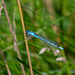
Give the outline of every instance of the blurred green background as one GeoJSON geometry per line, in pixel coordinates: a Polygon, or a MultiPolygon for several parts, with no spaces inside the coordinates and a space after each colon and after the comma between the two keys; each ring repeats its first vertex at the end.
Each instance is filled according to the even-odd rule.
{"type": "MultiPolygon", "coordinates": [[[[75,75],[75,0],[20,0],[23,14],[24,22],[26,29],[34,32],[38,35],[42,35],[41,36],[46,38],[49,40],[55,41],[59,44],[58,45],[64,48],[64,51],[60,50],[59,49],[60,53],[56,53],[58,54],[56,56],[55,54],[58,49],[54,47],[49,45],[45,42],[44,42],[39,39],[34,37],[29,40],[28,41],[29,48],[32,65],[32,67],[43,75],[75,75]],[[38,53],[43,49],[47,50],[44,53],[40,54],[38,53]],[[61,60],[57,60],[55,59],[60,58],[61,56],[61,60]],[[46,48],[49,48],[50,50],[49,52],[46,48]],[[63,58],[65,59],[62,59],[63,58]]],[[[0,12],[1,13],[0,20],[0,48],[1,48],[3,52],[10,70],[11,74],[14,75],[18,75],[18,71],[20,74],[21,75],[23,75],[21,68],[20,63],[15,57],[15,56],[18,57],[16,52],[14,49],[14,45],[13,38],[11,34],[7,19],[5,14],[4,9],[0,12]],[[13,64],[14,62],[14,66],[13,64]]],[[[12,28],[14,29],[13,20],[13,16],[15,13],[15,18],[16,30],[15,28],[16,34],[18,47],[23,61],[27,63],[29,66],[28,59],[24,38],[22,26],[19,9],[18,8],[17,0],[5,0],[6,5],[10,19],[12,24],[12,28]]],[[[2,57],[0,53],[0,75],[8,75],[3,58],[2,57]]],[[[26,75],[30,75],[30,68],[29,68],[26,66],[24,66],[26,74],[26,75]]],[[[33,71],[34,75],[39,75],[38,73],[34,72],[33,71]]],[[[2,1],[0,0],[0,6],[2,3],[2,1]]],[[[1,9],[1,5],[0,7],[1,9]]]]}

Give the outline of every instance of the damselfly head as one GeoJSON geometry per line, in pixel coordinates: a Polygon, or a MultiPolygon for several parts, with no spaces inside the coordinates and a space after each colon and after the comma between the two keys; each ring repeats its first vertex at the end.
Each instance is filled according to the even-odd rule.
{"type": "Polygon", "coordinates": [[[28,33],[30,31],[28,30],[25,32],[28,33]]]}
{"type": "Polygon", "coordinates": [[[28,40],[32,38],[32,34],[31,36],[32,32],[28,30],[26,32],[27,40],[28,40]]]}

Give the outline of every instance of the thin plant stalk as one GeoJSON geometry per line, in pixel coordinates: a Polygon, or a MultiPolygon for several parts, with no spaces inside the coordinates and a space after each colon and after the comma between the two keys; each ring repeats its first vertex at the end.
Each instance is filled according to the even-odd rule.
{"type": "MultiPolygon", "coordinates": [[[[13,21],[14,33],[14,50],[17,51],[18,56],[21,60],[21,57],[17,43],[16,32],[15,31],[16,27],[15,20],[15,9],[14,12],[13,17],[13,21]]],[[[26,75],[23,64],[21,63],[20,63],[23,73],[23,75],[26,75]]]]}
{"type": "Polygon", "coordinates": [[[26,46],[28,57],[30,69],[31,75],[33,75],[33,73],[31,61],[30,56],[29,49],[27,41],[25,29],[23,17],[21,6],[20,2],[21,1],[17,0],[19,9],[20,14],[21,18],[22,25],[23,29],[24,35],[26,46]]]}
{"type": "MultiPolygon", "coordinates": [[[[7,8],[6,8],[4,0],[2,0],[3,5],[4,3],[4,8],[5,12],[9,25],[11,32],[11,33],[13,37],[13,42],[14,40],[14,34],[11,23],[8,13],[7,8]]],[[[21,56],[19,51],[18,48],[17,44],[16,43],[16,47],[17,53],[19,58],[21,59],[21,56]]],[[[23,75],[25,75],[24,68],[23,69],[23,64],[21,63],[20,62],[23,73],[23,75]]]]}
{"type": "MultiPolygon", "coordinates": [[[[61,0],[60,1],[60,9],[59,13],[61,17],[63,14],[63,5],[64,0],[63,1],[61,0]]],[[[60,23],[60,32],[61,32],[60,35],[62,38],[64,35],[61,31],[63,31],[63,21],[62,20],[58,23],[60,23]]],[[[70,67],[68,65],[67,70],[67,74],[70,75],[70,67]]],[[[65,52],[63,50],[62,52],[62,56],[66,58],[65,52]]],[[[58,39],[61,40],[61,38],[58,39]]],[[[65,63],[66,64],[68,61],[65,63]]],[[[62,43],[62,42],[61,41],[61,43],[62,43]]]]}
{"type": "Polygon", "coordinates": [[[0,47],[0,51],[4,61],[8,72],[8,75],[11,75],[11,73],[8,66],[7,62],[3,53],[0,47]]]}
{"type": "MultiPolygon", "coordinates": [[[[8,54],[11,60],[14,67],[18,74],[19,74],[19,72],[14,63],[9,53],[8,52],[7,50],[7,52],[8,54]]],[[[2,40],[0,37],[0,39],[1,41],[5,49],[6,49],[5,45],[2,40]]],[[[5,50],[1,51],[4,52],[4,51],[5,50]]]]}

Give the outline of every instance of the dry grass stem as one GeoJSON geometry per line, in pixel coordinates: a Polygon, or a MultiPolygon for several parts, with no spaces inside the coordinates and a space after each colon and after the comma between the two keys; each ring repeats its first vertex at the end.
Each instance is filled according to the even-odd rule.
{"type": "Polygon", "coordinates": [[[30,56],[29,49],[27,41],[25,29],[24,24],[22,11],[21,7],[20,2],[21,1],[17,0],[19,8],[21,18],[22,24],[24,35],[26,46],[28,57],[30,68],[31,75],[33,75],[32,67],[31,62],[30,56]]]}
{"type": "Polygon", "coordinates": [[[1,54],[5,63],[7,70],[9,75],[11,75],[11,72],[10,71],[7,63],[4,55],[1,49],[0,50],[1,54]]]}
{"type": "MultiPolygon", "coordinates": [[[[13,21],[14,33],[14,50],[17,51],[18,56],[21,60],[21,56],[18,48],[16,35],[15,28],[16,30],[15,18],[15,9],[14,12],[13,17],[13,21]]],[[[20,63],[23,73],[23,75],[26,75],[23,64],[21,63],[20,63]]]]}
{"type": "MultiPolygon", "coordinates": [[[[13,37],[13,41],[15,41],[14,36],[14,31],[13,31],[10,19],[8,13],[6,6],[5,6],[4,7],[5,12],[8,22],[11,32],[11,33],[13,37]]],[[[17,42],[16,44],[16,48],[19,59],[21,59],[21,57],[18,49],[17,42]]],[[[24,74],[25,75],[24,69],[22,64],[20,62],[22,70],[24,74]]],[[[4,3],[4,0],[2,0],[2,3],[5,5],[5,1],[4,3]]]]}

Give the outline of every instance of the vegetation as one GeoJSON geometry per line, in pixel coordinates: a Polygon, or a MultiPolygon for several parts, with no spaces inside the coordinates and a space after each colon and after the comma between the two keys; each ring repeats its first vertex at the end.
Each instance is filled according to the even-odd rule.
{"type": "Polygon", "coordinates": [[[3,2],[0,0],[0,75],[38,75],[74,75],[75,73],[75,0],[20,0],[21,8],[22,9],[22,13],[18,10],[20,10],[18,2],[19,0],[5,0],[5,4],[3,5],[2,6],[3,2]],[[27,46],[25,42],[27,41],[25,40],[24,42],[24,35],[22,23],[22,18],[24,21],[25,30],[33,31],[34,32],[38,35],[45,38],[45,39],[52,40],[52,42],[58,44],[58,46],[65,48],[63,49],[65,50],[60,50],[35,37],[30,36],[26,34],[27,37],[28,47],[27,46]],[[30,70],[30,65],[29,56],[27,51],[28,49],[26,48],[30,48],[29,49],[31,64],[32,68],[30,70]],[[5,7],[7,8],[7,12],[8,12],[6,15],[5,7]],[[11,22],[11,25],[8,20],[8,18],[11,22]],[[22,15],[23,13],[23,18],[19,15],[22,15]],[[31,71],[32,69],[33,73],[31,73],[31,71]],[[9,15],[7,18],[7,14],[9,15]],[[8,69],[7,67],[8,65],[8,69]]]}

